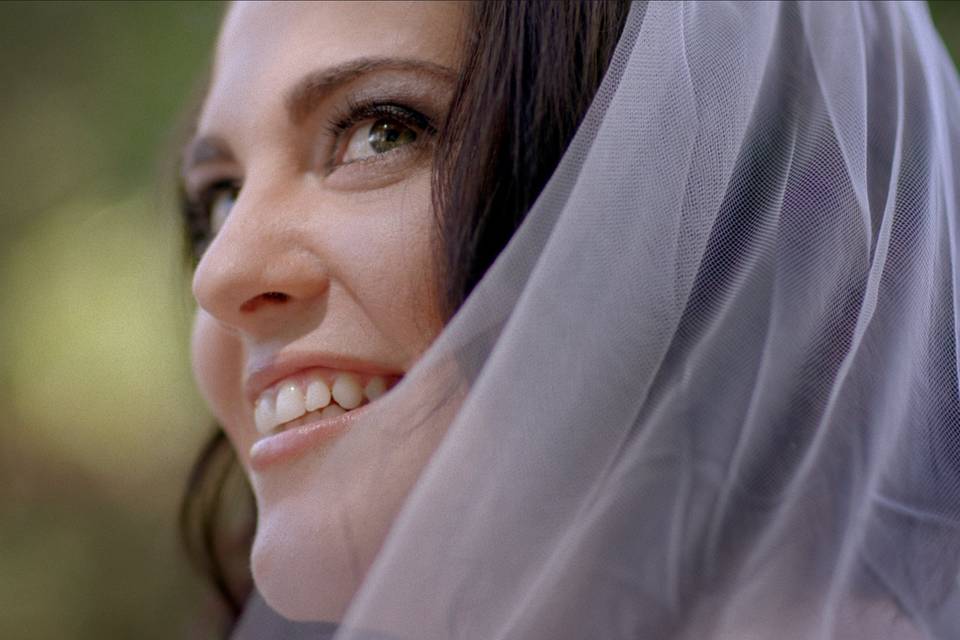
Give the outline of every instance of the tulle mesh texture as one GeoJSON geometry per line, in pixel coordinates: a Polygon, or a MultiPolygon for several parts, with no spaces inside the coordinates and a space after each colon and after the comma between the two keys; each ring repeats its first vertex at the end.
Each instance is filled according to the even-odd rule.
{"type": "Polygon", "coordinates": [[[605,80],[572,145],[518,233],[432,348],[393,393],[399,430],[415,431],[441,419],[447,432],[407,501],[335,638],[470,639],[864,639],[960,638],[960,409],[957,347],[960,271],[960,82],[922,3],[656,3],[634,5],[605,80]],[[431,411],[402,413],[403,399],[435,398],[431,411]]]}

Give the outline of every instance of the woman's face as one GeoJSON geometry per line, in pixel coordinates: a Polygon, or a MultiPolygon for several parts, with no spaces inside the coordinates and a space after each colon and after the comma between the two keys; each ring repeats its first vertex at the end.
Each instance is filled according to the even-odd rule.
{"type": "Polygon", "coordinates": [[[436,435],[395,440],[377,425],[390,424],[377,398],[404,375],[442,328],[431,247],[434,222],[430,186],[435,129],[447,109],[460,59],[459,39],[467,17],[464,5],[444,2],[240,3],[231,6],[219,41],[211,87],[184,162],[184,179],[189,196],[210,220],[211,240],[194,275],[193,292],[199,304],[192,342],[194,370],[202,394],[225,429],[254,488],[258,504],[258,529],[251,560],[257,588],[275,609],[294,619],[338,619],[370,564],[403,499],[436,444],[436,435]]]}

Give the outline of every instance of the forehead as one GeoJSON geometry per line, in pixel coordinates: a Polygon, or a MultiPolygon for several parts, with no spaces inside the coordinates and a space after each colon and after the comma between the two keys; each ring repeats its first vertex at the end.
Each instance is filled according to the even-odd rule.
{"type": "Polygon", "coordinates": [[[467,3],[428,1],[419,2],[316,2],[264,1],[234,2],[226,16],[217,47],[213,78],[200,122],[200,130],[209,129],[210,119],[248,121],[262,117],[264,109],[282,106],[284,91],[306,74],[362,57],[393,57],[416,58],[453,68],[458,67],[459,45],[467,10],[467,3]]]}

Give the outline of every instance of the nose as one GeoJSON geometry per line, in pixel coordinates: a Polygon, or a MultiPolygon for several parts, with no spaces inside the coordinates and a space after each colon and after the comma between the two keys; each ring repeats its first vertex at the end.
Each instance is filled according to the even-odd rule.
{"type": "Polygon", "coordinates": [[[322,310],[329,285],[329,272],[322,257],[306,242],[302,230],[297,229],[295,218],[257,204],[242,191],[226,221],[204,253],[195,272],[192,285],[193,294],[201,308],[226,326],[259,341],[277,337],[281,334],[303,332],[322,310]]]}

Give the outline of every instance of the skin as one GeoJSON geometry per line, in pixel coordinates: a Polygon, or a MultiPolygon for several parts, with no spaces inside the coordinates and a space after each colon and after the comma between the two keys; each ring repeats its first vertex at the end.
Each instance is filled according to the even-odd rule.
{"type": "MultiPolygon", "coordinates": [[[[455,402],[425,421],[410,418],[439,394],[388,394],[377,409],[339,437],[294,462],[257,471],[251,467],[250,448],[261,437],[254,427],[253,406],[244,388],[252,370],[292,355],[362,363],[399,376],[411,369],[444,326],[432,283],[437,275],[429,242],[434,224],[430,201],[430,147],[331,168],[331,162],[348,149],[363,148],[363,136],[351,138],[362,123],[336,137],[326,129],[356,96],[401,98],[437,122],[448,106],[452,73],[459,67],[466,8],[458,3],[257,2],[232,4],[219,41],[212,83],[185,161],[184,184],[193,195],[221,179],[243,185],[234,203],[217,209],[217,232],[196,270],[193,289],[198,305],[192,344],[194,371],[201,393],[224,428],[253,487],[258,507],[258,528],[250,562],[258,590],[275,610],[293,620],[340,620],[374,560],[400,508],[445,431],[455,402]],[[406,64],[354,70],[347,82],[326,86],[309,101],[295,100],[304,79],[364,60],[400,59],[425,63],[429,72],[406,64]]],[[[919,633],[887,603],[842,603],[834,613],[836,633],[881,638],[920,638],[919,633]]],[[[770,637],[759,622],[735,622],[735,630],[710,628],[724,638],[770,637]]],[[[782,638],[800,637],[788,615],[780,615],[776,632],[782,638]]]]}
{"type": "Polygon", "coordinates": [[[336,165],[347,149],[368,150],[362,122],[336,136],[328,128],[359,96],[402,100],[437,123],[449,105],[453,74],[461,63],[460,37],[466,21],[465,7],[457,3],[343,3],[234,3],[225,19],[216,54],[213,78],[184,167],[186,190],[193,194],[222,179],[243,185],[235,200],[224,195],[215,206],[218,230],[196,270],[193,289],[198,305],[192,343],[194,372],[202,394],[229,437],[254,489],[258,506],[258,529],[251,558],[255,583],[269,605],[293,620],[339,620],[373,561],[396,514],[442,434],[441,427],[413,431],[392,425],[389,400],[339,437],[296,461],[257,471],[251,468],[249,449],[261,437],[254,428],[253,406],[244,387],[252,371],[290,356],[331,358],[350,371],[356,361],[399,376],[409,370],[444,326],[433,287],[436,272],[431,245],[434,221],[430,197],[430,145],[412,145],[361,161],[336,165]],[[314,91],[304,91],[304,77],[331,79],[329,73],[359,60],[399,59],[414,63],[367,65],[333,84],[314,83],[314,91]]]}

